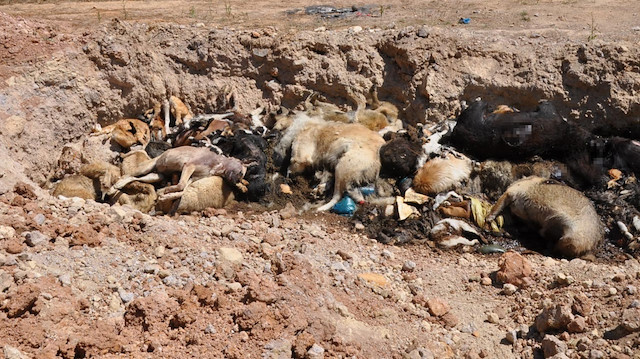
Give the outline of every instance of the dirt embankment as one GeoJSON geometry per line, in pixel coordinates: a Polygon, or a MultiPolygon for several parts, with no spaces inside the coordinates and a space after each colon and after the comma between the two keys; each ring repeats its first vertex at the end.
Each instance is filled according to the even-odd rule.
{"type": "MultiPolygon", "coordinates": [[[[17,65],[9,78],[4,78],[6,86],[0,102],[0,116],[3,120],[2,141],[17,169],[24,165],[26,175],[41,185],[64,144],[81,139],[95,122],[108,123],[126,116],[135,116],[151,106],[151,102],[171,94],[179,95],[196,113],[223,111],[220,105],[225,89],[236,90],[240,110],[251,110],[259,105],[294,107],[312,91],[319,92],[337,104],[354,107],[351,94],[364,94],[373,86],[378,86],[381,99],[390,101],[400,106],[402,118],[408,123],[439,121],[455,115],[460,107],[459,100],[468,100],[480,96],[493,103],[505,103],[525,110],[532,109],[541,98],[551,99],[563,116],[606,134],[616,133],[635,138],[639,136],[640,101],[636,95],[640,82],[637,47],[622,44],[550,42],[547,37],[500,37],[462,31],[451,32],[436,28],[410,28],[399,30],[381,30],[279,33],[273,28],[250,31],[229,31],[193,26],[130,24],[115,20],[95,31],[73,36],[58,35],[52,38],[62,50],[33,65],[17,65]]],[[[29,43],[32,38],[7,25],[3,30],[13,36],[11,41],[29,43]]]]}
{"type": "Polygon", "coordinates": [[[63,29],[3,15],[0,34],[12,43],[0,45],[0,58],[8,71],[1,73],[0,112],[0,214],[0,322],[5,330],[0,335],[5,355],[43,357],[227,357],[312,358],[329,357],[452,358],[538,358],[560,353],[558,358],[634,358],[640,349],[639,312],[640,263],[623,255],[589,262],[579,259],[567,261],[530,254],[523,259],[440,250],[429,245],[388,246],[366,237],[366,226],[328,216],[302,215],[290,208],[262,213],[234,210],[207,211],[201,216],[153,217],[122,207],[75,199],[61,200],[34,194],[25,186],[12,186],[20,179],[43,183],[67,142],[82,142],[93,125],[139,114],[155,100],[178,94],[196,113],[223,111],[221,98],[229,87],[236,91],[239,109],[248,111],[259,105],[295,107],[312,91],[321,92],[330,102],[351,106],[350,93],[362,94],[377,84],[381,99],[397,104],[406,122],[440,121],[456,114],[462,101],[481,96],[492,103],[506,103],[528,111],[542,98],[551,99],[563,115],[597,131],[638,138],[638,49],[630,44],[592,42],[585,44],[563,39],[562,32],[550,29],[537,35],[423,27],[392,30],[282,33],[273,28],[231,31],[195,26],[130,24],[118,21],[82,33],[66,34],[63,29]],[[501,285],[510,275],[520,282],[519,271],[528,271],[524,288],[501,285]]]}

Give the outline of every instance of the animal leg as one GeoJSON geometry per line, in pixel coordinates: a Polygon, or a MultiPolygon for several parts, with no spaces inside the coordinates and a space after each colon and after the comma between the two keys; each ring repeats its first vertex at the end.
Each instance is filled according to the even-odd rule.
{"type": "Polygon", "coordinates": [[[169,100],[165,100],[163,103],[164,119],[165,126],[165,130],[167,134],[168,135],[173,133],[171,128],[170,125],[170,105],[169,100]]]}
{"type": "Polygon", "coordinates": [[[147,183],[153,183],[161,181],[164,177],[160,174],[155,173],[151,173],[141,177],[137,177],[129,175],[125,176],[120,179],[107,191],[104,194],[111,197],[117,194],[121,189],[125,187],[132,182],[137,181],[147,183]]]}
{"type": "Polygon", "coordinates": [[[505,192],[498,200],[491,209],[485,220],[487,224],[494,221],[498,214],[503,211],[505,207],[509,206],[513,200],[509,192],[505,192]]]}
{"type": "Polygon", "coordinates": [[[187,164],[183,167],[179,182],[177,185],[169,186],[160,190],[158,193],[162,195],[168,193],[183,191],[190,182],[191,177],[197,166],[193,164],[187,164]]]}

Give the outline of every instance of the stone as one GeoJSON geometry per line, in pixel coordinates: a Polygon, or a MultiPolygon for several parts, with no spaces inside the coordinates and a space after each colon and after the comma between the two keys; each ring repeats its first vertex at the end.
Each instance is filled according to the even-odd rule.
{"type": "Polygon", "coordinates": [[[427,300],[426,304],[430,314],[436,316],[436,317],[440,317],[449,312],[450,311],[450,307],[447,303],[442,300],[438,298],[432,298],[427,300]]]}
{"type": "Polygon", "coordinates": [[[127,303],[131,302],[135,298],[134,294],[130,292],[120,291],[119,295],[122,302],[126,304],[127,303]]]}
{"type": "Polygon", "coordinates": [[[503,293],[506,295],[511,295],[515,293],[518,289],[519,288],[514,285],[509,283],[507,283],[503,285],[503,293]]]}
{"type": "Polygon", "coordinates": [[[586,317],[592,313],[594,308],[593,301],[589,298],[583,293],[579,293],[574,296],[574,300],[572,305],[572,309],[575,313],[580,315],[586,317]]]}
{"type": "Polygon", "coordinates": [[[306,358],[313,359],[320,359],[324,358],[324,355],[325,349],[321,346],[316,343],[315,342],[307,352],[306,354],[306,358]]]}
{"type": "Polygon", "coordinates": [[[285,339],[278,339],[268,342],[265,346],[265,351],[262,356],[262,358],[269,359],[290,359],[292,356],[292,344],[289,340],[285,339]]]}
{"type": "Polygon", "coordinates": [[[370,273],[362,273],[358,274],[358,277],[366,282],[382,287],[386,286],[388,283],[387,279],[382,275],[377,273],[373,273],[369,272],[370,273]]]}
{"type": "Polygon", "coordinates": [[[21,243],[15,240],[7,240],[5,244],[5,251],[10,254],[17,254],[21,253],[24,249],[24,245],[21,243]]]}
{"type": "Polygon", "coordinates": [[[49,241],[49,237],[48,237],[39,231],[32,231],[30,232],[26,232],[25,237],[25,242],[28,246],[33,247],[40,245],[49,241]]]}
{"type": "Polygon", "coordinates": [[[34,217],[34,221],[35,221],[37,225],[41,225],[45,222],[46,218],[41,212],[40,214],[38,214],[34,217]]]}
{"type": "Polygon", "coordinates": [[[536,329],[541,333],[543,333],[549,330],[565,330],[567,326],[574,318],[570,308],[566,305],[556,304],[557,305],[544,308],[542,312],[536,317],[535,322],[536,329]]]}
{"type": "Polygon", "coordinates": [[[429,36],[429,31],[427,27],[425,26],[421,26],[417,33],[417,36],[423,38],[425,38],[429,36]]]}
{"type": "Polygon", "coordinates": [[[407,272],[412,272],[414,271],[416,267],[416,263],[410,260],[409,260],[405,262],[402,267],[402,271],[407,272]]]}
{"type": "Polygon", "coordinates": [[[499,282],[512,284],[522,288],[528,284],[525,278],[529,278],[532,274],[532,268],[528,260],[520,255],[521,254],[512,251],[508,251],[501,256],[498,262],[499,268],[496,274],[496,277],[499,282]]]}
{"type": "Polygon", "coordinates": [[[605,353],[599,350],[594,349],[590,351],[589,359],[600,359],[605,358],[605,353]]]}
{"type": "Polygon", "coordinates": [[[226,247],[222,247],[218,249],[218,251],[221,260],[224,261],[234,264],[239,264],[242,262],[243,258],[242,253],[238,250],[234,248],[226,247]]]}
{"type": "Polygon", "coordinates": [[[480,283],[485,286],[490,286],[492,285],[492,281],[491,278],[487,277],[483,277],[482,279],[481,277],[480,283]]]}
{"type": "Polygon", "coordinates": [[[567,326],[568,331],[571,333],[582,333],[586,331],[587,327],[586,321],[584,317],[580,316],[576,316],[575,319],[570,322],[567,326]]]}
{"type": "Polygon", "coordinates": [[[548,358],[558,354],[563,354],[568,350],[567,344],[562,341],[556,337],[551,335],[545,335],[542,341],[542,349],[544,353],[544,358],[548,358]]]}
{"type": "Polygon", "coordinates": [[[283,209],[279,212],[282,219],[288,219],[293,217],[297,214],[297,210],[296,209],[291,202],[288,202],[283,209]]]}
{"type": "Polygon", "coordinates": [[[154,250],[154,256],[155,254],[156,258],[160,258],[164,256],[165,251],[165,247],[163,246],[157,246],[154,250]]]}
{"type": "Polygon", "coordinates": [[[495,324],[499,322],[499,318],[498,314],[492,312],[487,315],[487,320],[490,324],[491,323],[495,324]]]}
{"type": "Polygon", "coordinates": [[[209,323],[204,330],[205,334],[215,334],[217,332],[214,326],[210,323],[209,323]]]}
{"type": "Polygon", "coordinates": [[[16,233],[14,228],[9,226],[0,226],[0,239],[8,239],[14,237],[16,233]]]}
{"type": "Polygon", "coordinates": [[[506,339],[508,343],[515,344],[517,340],[517,332],[514,330],[510,330],[512,331],[507,332],[505,339],[506,339]]]}
{"type": "Polygon", "coordinates": [[[58,278],[60,282],[63,286],[69,286],[71,283],[71,275],[69,274],[63,274],[59,276],[58,277],[58,278]]]}
{"type": "Polygon", "coordinates": [[[6,290],[11,287],[14,283],[14,280],[12,275],[8,273],[3,270],[0,270],[0,293],[4,292],[6,290]]]}
{"type": "Polygon", "coordinates": [[[555,277],[555,282],[556,282],[558,286],[567,286],[574,283],[576,281],[575,280],[572,276],[568,276],[562,273],[557,273],[555,277]]]}
{"type": "Polygon", "coordinates": [[[14,347],[7,345],[6,344],[3,348],[4,356],[5,359],[28,359],[28,356],[27,356],[18,349],[14,347]]]}
{"type": "Polygon", "coordinates": [[[640,309],[636,308],[632,308],[630,309],[625,309],[622,314],[622,321],[621,325],[623,329],[630,333],[640,332],[640,309]]]}
{"type": "Polygon", "coordinates": [[[449,311],[441,317],[441,318],[444,323],[445,327],[452,328],[457,326],[459,322],[458,318],[453,312],[449,311]]]}

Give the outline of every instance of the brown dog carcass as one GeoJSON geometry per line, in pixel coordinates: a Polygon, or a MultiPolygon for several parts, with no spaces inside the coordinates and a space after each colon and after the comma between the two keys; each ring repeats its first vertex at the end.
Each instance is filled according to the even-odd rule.
{"type": "Polygon", "coordinates": [[[602,240],[604,233],[602,225],[593,205],[581,192],[555,181],[533,176],[524,178],[513,183],[498,200],[491,210],[486,219],[487,223],[493,220],[505,208],[510,208],[512,214],[539,229],[539,234],[553,245],[554,252],[569,257],[576,257],[592,251],[602,240]]]}

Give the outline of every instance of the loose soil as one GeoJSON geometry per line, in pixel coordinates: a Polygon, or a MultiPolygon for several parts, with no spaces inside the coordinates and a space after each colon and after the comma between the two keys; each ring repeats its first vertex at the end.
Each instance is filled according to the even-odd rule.
{"type": "MultiPolygon", "coordinates": [[[[82,161],[113,158],[109,144],[87,136],[95,123],[105,124],[141,113],[155,100],[177,94],[197,113],[222,112],[226,87],[235,88],[239,110],[295,108],[314,90],[344,108],[353,108],[348,91],[364,93],[377,84],[381,99],[397,104],[406,123],[438,123],[459,113],[461,100],[483,99],[531,111],[542,97],[551,100],[563,116],[598,133],[640,139],[640,52],[640,2],[628,0],[558,1],[393,1],[335,18],[304,13],[314,2],[102,1],[96,2],[0,1],[0,212],[0,341],[6,358],[163,357],[298,358],[339,357],[374,358],[543,358],[543,334],[536,329],[535,318],[546,308],[564,304],[572,316],[584,318],[584,322],[545,330],[567,346],[553,345],[570,358],[640,358],[639,310],[640,265],[636,253],[627,249],[609,220],[608,242],[591,261],[557,259],[522,249],[515,238],[506,242],[522,253],[533,269],[528,286],[512,292],[496,280],[500,254],[480,254],[469,248],[443,250],[428,239],[383,245],[375,234],[392,227],[366,221],[366,211],[353,218],[302,211],[309,185],[302,179],[291,187],[295,193],[264,204],[238,203],[226,209],[175,217],[151,216],[123,207],[75,199],[52,198],[46,189],[47,180],[64,173],[60,154],[67,143],[82,148],[82,161]],[[458,24],[459,18],[470,18],[470,24],[458,24]]],[[[620,188],[595,201],[602,217],[631,219],[618,198],[620,188]]],[[[428,224],[406,224],[414,238],[428,224]]],[[[331,1],[336,8],[367,5],[331,1]]]]}

